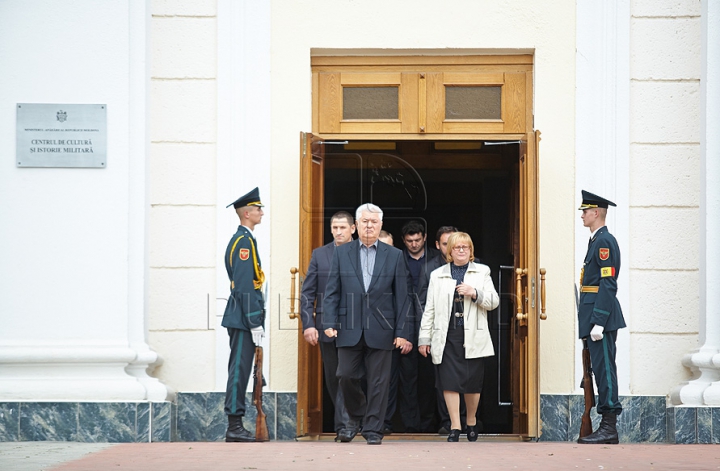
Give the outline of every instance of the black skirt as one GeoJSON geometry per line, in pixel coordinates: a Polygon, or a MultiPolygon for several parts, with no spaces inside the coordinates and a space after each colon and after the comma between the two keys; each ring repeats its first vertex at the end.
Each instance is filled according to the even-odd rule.
{"type": "Polygon", "coordinates": [[[481,393],[484,379],[484,358],[465,359],[464,326],[455,327],[453,322],[451,321],[441,363],[437,366],[436,387],[441,390],[453,391],[464,394],[481,393]]]}

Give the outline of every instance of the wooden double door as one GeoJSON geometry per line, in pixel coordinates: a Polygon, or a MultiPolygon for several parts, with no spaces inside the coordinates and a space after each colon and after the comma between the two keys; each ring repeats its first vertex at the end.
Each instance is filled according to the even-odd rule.
{"type": "MultiPolygon", "coordinates": [[[[384,209],[383,228],[393,234],[396,247],[403,248],[401,226],[410,219],[423,221],[428,231],[428,243],[433,247],[438,226],[451,225],[471,234],[475,247],[475,255],[491,268],[494,284],[500,295],[500,306],[488,316],[496,356],[486,359],[484,385],[479,413],[486,434],[529,439],[539,436],[539,393],[538,322],[544,315],[544,271],[538,267],[538,131],[503,139],[498,134],[472,140],[430,139],[333,139],[324,140],[310,133],[300,133],[300,239],[299,270],[301,283],[308,267],[312,250],[332,240],[329,228],[330,216],[343,209],[354,215],[355,207],[370,201],[384,209]]],[[[307,345],[298,324],[298,382],[297,437],[319,438],[324,434],[332,435],[332,404],[325,389],[319,347],[307,345]]]]}

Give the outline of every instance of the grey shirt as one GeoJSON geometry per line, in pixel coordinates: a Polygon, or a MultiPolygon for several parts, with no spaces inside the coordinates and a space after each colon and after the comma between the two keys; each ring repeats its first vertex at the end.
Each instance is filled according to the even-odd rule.
{"type": "Polygon", "coordinates": [[[378,239],[368,248],[362,241],[358,239],[358,243],[360,244],[360,264],[363,275],[363,279],[365,291],[367,291],[372,280],[372,276],[374,268],[378,245],[378,239]]]}

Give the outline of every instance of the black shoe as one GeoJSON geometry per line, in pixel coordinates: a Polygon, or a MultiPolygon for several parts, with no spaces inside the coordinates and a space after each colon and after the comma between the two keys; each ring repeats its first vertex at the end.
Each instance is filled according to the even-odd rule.
{"type": "Polygon", "coordinates": [[[467,428],[467,437],[468,441],[473,442],[477,441],[479,429],[478,424],[474,425],[468,425],[467,428]]]}
{"type": "Polygon", "coordinates": [[[255,437],[250,432],[244,428],[242,421],[242,416],[228,415],[228,426],[225,439],[226,442],[251,442],[255,441],[255,437]]]}
{"type": "Polygon", "coordinates": [[[450,431],[449,426],[443,426],[438,430],[438,434],[441,435],[446,435],[450,433],[450,431]]]}
{"type": "Polygon", "coordinates": [[[393,433],[392,427],[385,425],[382,431],[382,434],[385,435],[389,435],[393,433]]]}
{"type": "Polygon", "coordinates": [[[338,437],[340,442],[347,443],[352,441],[355,437],[359,431],[359,427],[347,427],[338,432],[338,437]]]}
{"type": "Polygon", "coordinates": [[[383,435],[378,433],[372,432],[368,432],[368,433],[364,435],[368,445],[378,445],[382,444],[383,435]]]}
{"type": "Polygon", "coordinates": [[[597,431],[583,438],[578,439],[578,444],[619,444],[619,439],[616,426],[617,415],[613,414],[603,414],[601,422],[597,431]]]}
{"type": "Polygon", "coordinates": [[[449,442],[458,442],[461,431],[458,429],[452,429],[449,433],[447,440],[449,442]]]}

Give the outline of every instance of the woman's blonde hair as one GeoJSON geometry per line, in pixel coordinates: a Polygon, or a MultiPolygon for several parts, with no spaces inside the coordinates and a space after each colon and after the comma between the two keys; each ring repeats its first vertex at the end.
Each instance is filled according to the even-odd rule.
{"type": "Polygon", "coordinates": [[[471,238],[468,233],[462,232],[454,232],[449,236],[447,245],[446,262],[453,262],[452,252],[455,246],[460,243],[465,243],[469,246],[470,256],[469,260],[471,261],[475,259],[474,250],[474,246],[471,238]]]}

